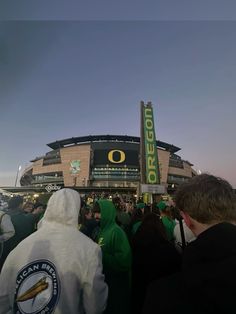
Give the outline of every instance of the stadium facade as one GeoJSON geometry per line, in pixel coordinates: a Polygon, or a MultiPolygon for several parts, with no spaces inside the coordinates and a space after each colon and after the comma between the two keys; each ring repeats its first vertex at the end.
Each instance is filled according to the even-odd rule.
{"type": "MultiPolygon", "coordinates": [[[[25,169],[20,179],[20,183],[22,187],[32,187],[44,189],[56,189],[62,187],[72,187],[87,191],[100,190],[107,190],[114,191],[118,190],[133,191],[137,190],[140,180],[140,137],[117,135],[91,135],[89,136],[75,137],[58,141],[48,144],[51,150],[43,156],[38,157],[31,161],[31,165],[25,169]]],[[[156,141],[160,170],[161,184],[166,186],[168,192],[175,190],[178,185],[187,181],[196,174],[190,162],[182,160],[180,156],[176,154],[180,148],[162,141],[156,141]]]]}

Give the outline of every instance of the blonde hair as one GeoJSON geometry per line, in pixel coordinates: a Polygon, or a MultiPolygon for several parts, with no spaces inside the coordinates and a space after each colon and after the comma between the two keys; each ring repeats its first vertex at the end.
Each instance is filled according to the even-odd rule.
{"type": "Polygon", "coordinates": [[[206,174],[202,174],[193,178],[187,183],[181,185],[178,189],[175,196],[175,202],[178,209],[187,213],[194,219],[201,223],[205,223],[206,224],[225,221],[232,222],[236,222],[236,196],[233,190],[231,185],[226,181],[218,177],[211,175],[206,174]]]}

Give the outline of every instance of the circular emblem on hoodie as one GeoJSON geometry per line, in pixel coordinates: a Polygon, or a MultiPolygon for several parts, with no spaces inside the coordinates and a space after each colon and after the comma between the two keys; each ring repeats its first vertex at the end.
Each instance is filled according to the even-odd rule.
{"type": "Polygon", "coordinates": [[[56,268],[54,264],[47,260],[38,260],[24,266],[18,273],[16,280],[16,287],[14,301],[14,313],[19,314],[41,314],[52,313],[56,306],[60,295],[60,283],[56,268]]]}

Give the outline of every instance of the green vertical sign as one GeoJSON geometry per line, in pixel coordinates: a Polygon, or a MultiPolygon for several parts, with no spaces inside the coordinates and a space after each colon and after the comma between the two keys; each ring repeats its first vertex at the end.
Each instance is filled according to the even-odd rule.
{"type": "Polygon", "coordinates": [[[159,166],[157,152],[156,140],[154,123],[153,114],[153,110],[151,105],[145,105],[147,106],[143,106],[143,130],[144,142],[144,146],[146,165],[146,183],[149,184],[160,184],[159,166]]]}

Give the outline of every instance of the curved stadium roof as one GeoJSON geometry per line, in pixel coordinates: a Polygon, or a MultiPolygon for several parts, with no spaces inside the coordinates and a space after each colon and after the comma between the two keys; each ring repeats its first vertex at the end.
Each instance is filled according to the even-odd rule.
{"type": "MultiPolygon", "coordinates": [[[[66,139],[60,140],[47,144],[51,149],[57,149],[61,148],[78,144],[88,143],[93,142],[110,141],[129,142],[136,143],[140,143],[140,137],[131,136],[123,135],[88,135],[90,136],[86,136],[74,137],[66,139]]],[[[157,147],[159,147],[171,152],[171,153],[175,153],[180,150],[180,148],[176,146],[158,140],[157,142],[156,140],[157,147]]]]}

